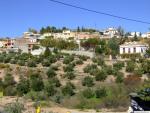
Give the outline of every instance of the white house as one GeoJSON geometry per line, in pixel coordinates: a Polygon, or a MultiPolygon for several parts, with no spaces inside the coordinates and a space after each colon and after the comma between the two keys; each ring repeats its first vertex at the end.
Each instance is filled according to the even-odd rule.
{"type": "Polygon", "coordinates": [[[148,32],[143,34],[142,33],[142,38],[150,38],[150,32],[148,32]]]}
{"type": "Polygon", "coordinates": [[[127,42],[124,44],[120,45],[120,54],[132,54],[137,53],[144,54],[148,48],[149,47],[148,44],[146,44],[138,42],[127,42]]]}
{"type": "Polygon", "coordinates": [[[113,28],[110,28],[106,29],[103,33],[105,38],[106,37],[111,38],[115,36],[118,38],[118,30],[112,27],[113,28]]]}

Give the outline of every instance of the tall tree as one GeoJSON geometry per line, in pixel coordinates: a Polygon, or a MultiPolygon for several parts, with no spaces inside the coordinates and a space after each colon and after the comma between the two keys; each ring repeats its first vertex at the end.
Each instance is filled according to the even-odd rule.
{"type": "Polygon", "coordinates": [[[123,28],[120,26],[117,28],[119,35],[119,36],[123,37],[125,32],[123,28]]]}

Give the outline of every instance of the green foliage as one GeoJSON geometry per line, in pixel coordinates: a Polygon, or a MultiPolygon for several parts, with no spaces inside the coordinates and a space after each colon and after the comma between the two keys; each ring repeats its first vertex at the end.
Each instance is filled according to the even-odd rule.
{"type": "Polygon", "coordinates": [[[62,94],[65,96],[72,96],[76,93],[74,91],[75,87],[72,83],[68,82],[69,83],[65,84],[67,85],[62,88],[62,94]]]}
{"type": "Polygon", "coordinates": [[[143,72],[146,73],[150,74],[150,60],[145,60],[141,65],[143,72]]]}
{"type": "Polygon", "coordinates": [[[95,94],[94,95],[94,91],[90,88],[86,88],[88,89],[85,89],[82,93],[85,98],[90,99],[88,98],[93,98],[95,94]]]}
{"type": "Polygon", "coordinates": [[[33,50],[35,50],[40,48],[41,47],[37,45],[33,45],[32,51],[33,50]]]}
{"type": "Polygon", "coordinates": [[[83,61],[80,59],[76,61],[76,64],[81,65],[83,64],[83,61]]]}
{"type": "Polygon", "coordinates": [[[11,86],[15,85],[16,82],[15,82],[14,78],[11,74],[7,73],[4,78],[4,83],[3,81],[4,87],[11,86]]]}
{"type": "Polygon", "coordinates": [[[143,71],[142,67],[138,67],[138,68],[134,70],[134,74],[141,77],[144,72],[143,71]]]}
{"type": "Polygon", "coordinates": [[[102,67],[102,70],[106,72],[107,75],[112,75],[113,73],[113,69],[111,65],[109,66],[110,65],[106,65],[102,67]]]}
{"type": "Polygon", "coordinates": [[[18,60],[17,64],[21,66],[25,66],[25,61],[23,60],[18,60]]]}
{"type": "Polygon", "coordinates": [[[103,70],[99,71],[98,73],[96,73],[95,77],[96,81],[104,81],[107,77],[106,72],[103,70]]]}
{"type": "Polygon", "coordinates": [[[90,38],[86,40],[81,42],[81,46],[88,50],[88,49],[93,48],[94,49],[99,43],[99,39],[97,38],[90,38]]]}
{"type": "Polygon", "coordinates": [[[30,86],[33,91],[42,91],[44,87],[43,79],[42,79],[41,75],[40,75],[36,73],[37,74],[34,74],[30,75],[30,85],[32,86],[30,86]]]}
{"type": "Polygon", "coordinates": [[[56,92],[54,85],[53,85],[49,82],[48,81],[45,85],[45,90],[48,96],[53,96],[56,92]]]}
{"type": "Polygon", "coordinates": [[[102,87],[101,88],[97,88],[95,91],[96,98],[101,98],[107,96],[107,93],[106,88],[102,87]]]}
{"type": "Polygon", "coordinates": [[[131,61],[129,61],[127,62],[126,71],[129,72],[133,72],[135,68],[135,63],[131,61]]]}
{"type": "Polygon", "coordinates": [[[49,57],[51,54],[51,52],[49,48],[47,46],[44,53],[45,58],[46,57],[49,57]]]}
{"type": "Polygon", "coordinates": [[[149,85],[145,85],[147,86],[143,86],[145,87],[143,88],[139,91],[137,93],[140,98],[145,101],[150,101],[150,86],[149,85]]]}
{"type": "Polygon", "coordinates": [[[84,70],[84,73],[90,73],[94,71],[92,70],[97,70],[97,65],[93,64],[90,65],[89,63],[83,70],[84,70]]]}
{"type": "Polygon", "coordinates": [[[16,64],[17,62],[17,60],[13,59],[11,59],[10,62],[12,64],[16,64]]]}
{"type": "Polygon", "coordinates": [[[30,67],[36,67],[36,62],[34,60],[30,59],[29,61],[28,59],[27,66],[30,67]]]}
{"type": "Polygon", "coordinates": [[[28,98],[34,101],[40,101],[48,99],[47,98],[47,97],[44,91],[31,91],[25,95],[26,97],[27,98],[28,98]]]}
{"type": "Polygon", "coordinates": [[[51,68],[49,68],[46,74],[47,74],[48,78],[51,78],[56,76],[56,72],[51,68]]]}
{"type": "Polygon", "coordinates": [[[14,86],[8,85],[10,86],[5,87],[4,91],[4,95],[7,96],[15,96],[17,94],[16,87],[14,86]]]}
{"type": "Polygon", "coordinates": [[[104,66],[105,64],[105,62],[103,58],[98,58],[97,60],[97,64],[101,66],[104,66]]]}
{"type": "Polygon", "coordinates": [[[23,78],[22,77],[17,85],[17,89],[16,87],[18,94],[22,96],[23,94],[27,94],[30,90],[30,84],[28,79],[23,78]]]}
{"type": "Polygon", "coordinates": [[[42,66],[47,67],[51,65],[51,64],[48,59],[44,59],[42,62],[42,66]]]}
{"type": "Polygon", "coordinates": [[[64,64],[68,64],[72,62],[74,59],[75,58],[71,55],[70,55],[66,57],[65,57],[63,62],[64,64]]]}
{"type": "Polygon", "coordinates": [[[125,78],[121,75],[118,75],[116,79],[116,83],[122,83],[124,79],[125,78]]]}
{"type": "Polygon", "coordinates": [[[0,62],[3,63],[5,56],[6,55],[0,54],[0,62]]]}
{"type": "Polygon", "coordinates": [[[110,53],[112,56],[116,56],[118,54],[119,50],[119,40],[118,42],[117,38],[111,38],[108,42],[108,46],[110,50],[110,53]]]}
{"type": "Polygon", "coordinates": [[[14,102],[14,103],[9,104],[4,107],[4,112],[7,113],[23,113],[24,108],[25,109],[23,104],[18,102],[14,102]]]}
{"type": "Polygon", "coordinates": [[[84,61],[85,61],[89,58],[86,56],[79,56],[79,60],[80,59],[84,61]]]}
{"type": "Polygon", "coordinates": [[[48,78],[48,80],[49,84],[50,84],[56,87],[60,87],[61,85],[61,84],[57,77],[52,77],[54,78],[48,78]]]}
{"type": "Polygon", "coordinates": [[[116,68],[118,70],[122,69],[122,66],[123,68],[125,64],[123,63],[125,62],[119,61],[118,62],[113,64],[113,68],[116,68]]]}
{"type": "Polygon", "coordinates": [[[74,72],[68,72],[65,74],[65,78],[66,77],[71,80],[72,80],[76,77],[75,76],[74,72]]]}
{"type": "Polygon", "coordinates": [[[48,57],[49,62],[51,63],[55,63],[57,60],[57,56],[56,55],[52,55],[48,57]]]}
{"type": "Polygon", "coordinates": [[[82,84],[83,86],[92,87],[94,85],[94,81],[92,77],[88,76],[86,77],[82,80],[82,84]]]}
{"type": "Polygon", "coordinates": [[[69,64],[69,65],[63,67],[65,73],[66,72],[72,72],[74,69],[74,65],[73,64],[69,64]]]}
{"type": "Polygon", "coordinates": [[[133,58],[131,59],[141,58],[141,55],[139,53],[135,53],[133,54],[121,54],[121,57],[124,58],[133,58]]]}

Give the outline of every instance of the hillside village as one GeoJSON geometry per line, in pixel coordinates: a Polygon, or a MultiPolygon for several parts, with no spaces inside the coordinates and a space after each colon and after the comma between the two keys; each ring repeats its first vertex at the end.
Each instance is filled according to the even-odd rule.
{"type": "Polygon", "coordinates": [[[52,37],[55,39],[65,40],[66,41],[71,42],[71,41],[78,45],[76,46],[78,47],[72,48],[69,50],[87,51],[84,47],[81,46],[81,42],[83,42],[86,40],[96,38],[100,40],[108,40],[114,38],[122,39],[126,40],[124,42],[126,50],[122,50],[123,43],[120,44],[120,54],[127,53],[129,53],[130,51],[130,50],[127,50],[127,48],[130,48],[132,53],[145,53],[146,49],[148,48],[148,44],[142,41],[145,39],[150,39],[150,32],[143,34],[139,32],[127,32],[125,33],[123,29],[121,27],[117,28],[112,27],[102,31],[94,30],[96,29],[91,29],[81,28],[79,27],[75,30],[71,30],[66,28],[58,29],[54,27],[49,27],[49,26],[46,28],[41,28],[40,32],[38,32],[35,30],[30,29],[29,32],[24,32],[22,36],[21,37],[13,38],[2,38],[0,41],[0,51],[16,51],[20,50],[24,53],[30,53],[34,55],[40,55],[43,51],[44,48],[37,48],[39,49],[33,48],[39,46],[41,47],[40,42],[40,41],[45,39],[48,37],[52,37]],[[129,47],[133,45],[135,47],[139,45],[141,45],[136,52],[136,50],[132,50],[132,49],[134,49],[129,47]],[[134,41],[135,43],[132,42],[134,41]]]}
{"type": "Polygon", "coordinates": [[[29,113],[34,111],[39,105],[43,111],[47,113],[49,112],[56,113],[65,113],[57,110],[61,109],[65,109],[65,112],[70,111],[75,113],[86,110],[93,110],[97,112],[102,111],[106,112],[111,111],[116,111],[125,112],[129,109],[130,103],[130,93],[136,92],[141,95],[141,100],[150,100],[148,95],[144,97],[143,88],[149,87],[150,75],[150,32],[143,34],[139,32],[125,32],[121,27],[117,28],[109,28],[103,31],[99,31],[94,29],[80,28],[79,27],[75,30],[71,30],[66,28],[58,29],[54,27],[47,27],[37,31],[30,28],[28,32],[24,32],[21,37],[13,38],[2,38],[0,41],[0,97],[2,96],[4,100],[0,104],[0,110],[6,109],[10,102],[6,100],[12,100],[15,104],[16,98],[20,102],[19,105],[23,105],[22,109],[25,113],[29,113]]]}

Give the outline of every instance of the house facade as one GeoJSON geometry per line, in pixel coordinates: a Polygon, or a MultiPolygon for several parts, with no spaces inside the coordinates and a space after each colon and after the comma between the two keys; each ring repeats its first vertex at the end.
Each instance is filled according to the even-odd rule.
{"type": "Polygon", "coordinates": [[[100,38],[108,38],[117,37],[118,39],[118,30],[112,27],[110,28],[109,28],[105,30],[104,30],[103,35],[104,36],[100,38]]]}
{"type": "Polygon", "coordinates": [[[150,38],[150,32],[148,32],[143,34],[142,33],[142,38],[150,38]]]}
{"type": "Polygon", "coordinates": [[[138,42],[127,42],[124,44],[120,45],[120,54],[136,54],[137,53],[144,54],[148,48],[149,47],[148,44],[146,44],[138,42]]]}

